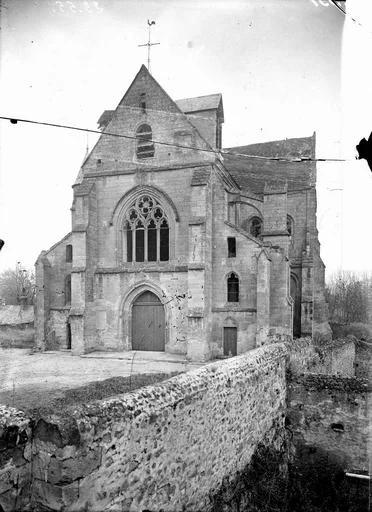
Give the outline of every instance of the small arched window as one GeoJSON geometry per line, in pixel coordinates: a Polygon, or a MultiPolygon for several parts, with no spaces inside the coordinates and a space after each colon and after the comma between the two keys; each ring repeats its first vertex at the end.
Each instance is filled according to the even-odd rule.
{"type": "Polygon", "coordinates": [[[291,216],[287,215],[287,229],[289,236],[293,236],[293,220],[291,216]]]}
{"type": "Polygon", "coordinates": [[[148,194],[139,197],[132,204],[126,213],[124,227],[126,243],[127,262],[144,262],[169,261],[169,226],[168,219],[164,210],[159,202],[148,194]]]}
{"type": "Polygon", "coordinates": [[[73,254],[73,252],[72,245],[68,244],[70,245],[66,245],[66,262],[72,262],[73,254]]]}
{"type": "Polygon", "coordinates": [[[65,305],[67,305],[71,304],[71,276],[70,274],[66,276],[65,281],[65,289],[64,293],[65,299],[65,305]]]}
{"type": "Polygon", "coordinates": [[[239,279],[237,275],[233,272],[228,276],[227,283],[227,301],[230,302],[239,302],[239,279]]]}
{"type": "Polygon", "coordinates": [[[154,156],[155,149],[154,148],[154,144],[152,140],[152,130],[150,126],[146,124],[142,124],[137,130],[136,135],[137,142],[136,151],[137,158],[140,159],[152,157],[154,156]]]}
{"type": "Polygon", "coordinates": [[[249,233],[256,238],[260,236],[262,232],[262,221],[259,217],[255,216],[251,218],[249,224],[249,233]]]}

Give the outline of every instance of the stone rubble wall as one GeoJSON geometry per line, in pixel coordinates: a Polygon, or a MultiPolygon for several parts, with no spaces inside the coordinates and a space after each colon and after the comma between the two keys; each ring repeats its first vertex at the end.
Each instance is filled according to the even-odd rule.
{"type": "Polygon", "coordinates": [[[30,348],[33,346],[35,333],[34,328],[34,307],[31,305],[9,305],[5,306],[0,306],[0,347],[8,348],[30,348]]]}
{"type": "Polygon", "coordinates": [[[263,346],[237,357],[227,359],[172,378],[166,381],[111,398],[72,407],[62,415],[52,415],[32,420],[14,409],[0,406],[0,511],[25,510],[30,502],[34,510],[74,511],[78,510],[101,511],[183,510],[211,510],[211,500],[226,480],[233,482],[239,473],[250,464],[252,456],[260,443],[266,444],[282,437],[286,415],[296,443],[308,444],[335,451],[345,462],[345,467],[363,468],[366,462],[367,418],[365,383],[359,379],[311,373],[314,368],[322,369],[319,352],[309,339],[301,339],[288,343],[278,343],[263,346]],[[343,431],[334,431],[333,424],[343,424],[343,431]]]}
{"type": "Polygon", "coordinates": [[[344,378],[339,376],[314,374],[302,375],[292,375],[288,382],[288,413],[289,427],[292,431],[295,446],[300,447],[307,446],[314,450],[320,449],[338,458],[345,470],[368,470],[368,397],[371,397],[367,379],[351,378],[344,378]]]}
{"type": "Polygon", "coordinates": [[[319,345],[314,343],[310,337],[306,337],[292,340],[286,344],[290,355],[289,368],[290,371],[297,374],[309,374],[336,375],[344,377],[355,377],[355,367],[356,355],[355,344],[353,340],[349,338],[333,340],[327,343],[319,345]]]}
{"type": "Polygon", "coordinates": [[[35,507],[57,510],[88,510],[92,511],[143,510],[209,510],[211,493],[218,490],[224,477],[233,477],[248,464],[258,444],[273,430],[284,428],[286,389],[285,375],[287,350],[283,343],[262,347],[243,355],[216,363],[175,377],[165,382],[107,400],[76,407],[68,418],[52,416],[39,421],[34,432],[33,455],[33,502],[35,507]]]}
{"type": "Polygon", "coordinates": [[[10,407],[0,405],[0,511],[9,512],[15,510],[26,510],[30,496],[31,472],[31,420],[25,416],[22,412],[10,407]]]}

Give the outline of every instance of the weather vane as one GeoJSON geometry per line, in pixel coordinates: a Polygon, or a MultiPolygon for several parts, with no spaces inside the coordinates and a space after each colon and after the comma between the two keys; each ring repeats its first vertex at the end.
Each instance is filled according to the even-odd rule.
{"type": "Polygon", "coordinates": [[[147,62],[148,66],[147,64],[148,71],[150,71],[150,54],[151,46],[158,45],[161,43],[151,43],[151,26],[154,25],[155,25],[155,21],[151,21],[147,20],[148,28],[148,42],[145,44],[137,45],[140,47],[147,47],[147,54],[148,52],[147,62]]]}

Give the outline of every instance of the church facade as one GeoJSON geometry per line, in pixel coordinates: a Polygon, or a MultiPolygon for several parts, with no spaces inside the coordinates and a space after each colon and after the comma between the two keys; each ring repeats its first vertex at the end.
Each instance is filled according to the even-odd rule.
{"type": "Polygon", "coordinates": [[[102,135],[83,163],[73,188],[72,229],[63,239],[39,256],[36,263],[36,344],[39,349],[71,349],[75,354],[103,350],[119,351],[146,350],[183,354],[194,361],[242,353],[264,343],[302,335],[329,334],[324,296],[324,266],[320,257],[316,218],[316,188],[315,136],[252,145],[222,150],[223,102],[220,94],[173,101],[143,65],[117,107],[103,113],[99,120],[102,135]]]}

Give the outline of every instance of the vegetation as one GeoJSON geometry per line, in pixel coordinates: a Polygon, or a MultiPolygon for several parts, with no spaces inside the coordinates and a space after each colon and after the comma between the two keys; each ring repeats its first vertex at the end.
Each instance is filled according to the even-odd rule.
{"type": "Polygon", "coordinates": [[[0,305],[6,305],[33,304],[35,292],[35,280],[34,273],[31,271],[23,268],[19,261],[16,265],[15,269],[7,269],[0,274],[0,305]]]}
{"type": "Polygon", "coordinates": [[[345,325],[357,322],[366,324],[369,320],[368,315],[369,311],[369,307],[372,301],[372,276],[365,274],[357,274],[352,272],[342,271],[332,275],[328,281],[326,287],[326,299],[328,303],[330,319],[333,322],[345,325]]]}

